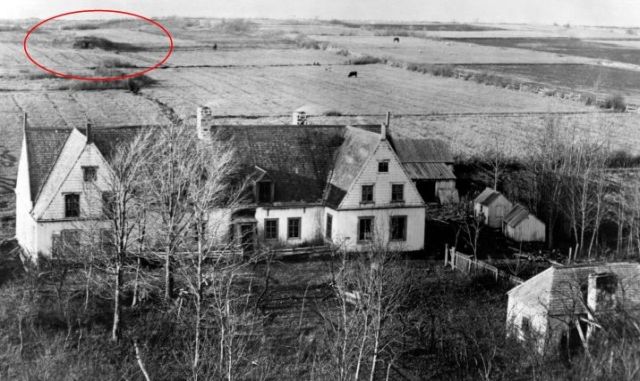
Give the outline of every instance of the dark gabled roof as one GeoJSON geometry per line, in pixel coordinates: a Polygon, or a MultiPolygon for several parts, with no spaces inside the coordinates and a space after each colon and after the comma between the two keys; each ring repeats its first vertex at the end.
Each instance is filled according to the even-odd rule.
{"type": "Polygon", "coordinates": [[[512,227],[516,227],[517,225],[528,217],[530,213],[525,207],[520,204],[515,204],[512,208],[504,218],[504,222],[508,225],[512,227]]]}
{"type": "Polygon", "coordinates": [[[328,205],[336,208],[340,203],[352,184],[366,160],[372,155],[380,140],[380,135],[377,133],[373,133],[366,129],[350,127],[346,127],[344,135],[344,141],[337,151],[335,159],[335,164],[329,182],[329,184],[325,198],[328,205]]]}
{"type": "Polygon", "coordinates": [[[402,164],[409,177],[413,180],[455,180],[456,178],[454,174],[447,164],[443,163],[423,163],[409,162],[402,164]]]}
{"type": "Polygon", "coordinates": [[[393,137],[390,139],[399,158],[402,163],[453,163],[454,159],[448,144],[442,140],[436,139],[410,139],[393,137]]]}
{"type": "Polygon", "coordinates": [[[501,193],[491,188],[488,187],[474,199],[474,203],[479,203],[485,206],[489,206],[492,202],[501,196],[501,193]]]}
{"type": "Polygon", "coordinates": [[[31,200],[35,201],[41,190],[48,178],[50,173],[54,166],[60,153],[72,130],[73,129],[67,129],[34,128],[28,127],[25,132],[26,136],[27,153],[29,168],[29,176],[31,195],[31,200]]]}
{"type": "Polygon", "coordinates": [[[334,166],[335,152],[343,145],[345,126],[333,126],[261,125],[257,126],[245,125],[212,126],[211,133],[218,139],[229,142],[236,150],[244,172],[252,173],[258,165],[275,184],[274,203],[322,203],[328,177],[334,166]]]}
{"type": "Polygon", "coordinates": [[[553,266],[512,289],[508,293],[510,298],[515,298],[519,303],[546,311],[548,315],[555,316],[586,313],[586,309],[581,299],[590,274],[603,273],[612,273],[616,275],[619,282],[620,290],[624,297],[626,306],[637,308],[640,304],[640,263],[621,262],[619,263],[585,264],[566,266],[553,266]]]}
{"type": "MultiPolygon", "coordinates": [[[[55,164],[66,141],[73,130],[72,128],[57,129],[45,128],[27,127],[26,134],[27,153],[29,164],[29,172],[32,202],[36,200],[49,175],[55,164]]],[[[109,160],[115,148],[119,143],[131,141],[142,129],[153,128],[146,126],[128,126],[126,127],[109,127],[93,128],[92,132],[95,145],[106,159],[109,160]]],[[[79,128],[80,133],[86,134],[85,128],[79,128]]]]}

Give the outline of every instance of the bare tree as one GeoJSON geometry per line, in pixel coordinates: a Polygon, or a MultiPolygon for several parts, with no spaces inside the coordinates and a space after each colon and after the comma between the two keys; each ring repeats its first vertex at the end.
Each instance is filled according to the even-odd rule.
{"type": "Polygon", "coordinates": [[[153,155],[146,169],[146,176],[148,183],[146,191],[151,201],[151,212],[158,218],[155,234],[158,242],[164,249],[164,296],[166,301],[173,297],[173,263],[175,254],[182,242],[185,233],[189,226],[189,211],[188,201],[185,195],[189,185],[189,174],[191,170],[192,155],[196,144],[197,139],[194,132],[187,129],[185,125],[179,124],[158,130],[154,136],[152,148],[153,155]]]}
{"type": "Polygon", "coordinates": [[[121,307],[121,290],[123,283],[123,270],[130,247],[140,236],[142,216],[144,216],[145,202],[142,190],[145,186],[143,174],[151,156],[151,134],[147,132],[136,136],[129,144],[121,144],[116,147],[110,161],[110,172],[108,178],[108,191],[103,194],[103,212],[110,224],[111,255],[114,269],[114,312],[111,339],[115,341],[119,338],[121,307]]]}

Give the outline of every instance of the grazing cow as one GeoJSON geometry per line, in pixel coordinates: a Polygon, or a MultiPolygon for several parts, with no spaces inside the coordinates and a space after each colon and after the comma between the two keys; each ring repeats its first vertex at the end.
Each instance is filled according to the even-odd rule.
{"type": "Polygon", "coordinates": [[[351,71],[350,73],[349,71],[348,78],[355,77],[357,78],[357,71],[351,71]]]}
{"type": "Polygon", "coordinates": [[[214,43],[213,48],[213,50],[217,50],[217,43],[214,43]]]}
{"type": "Polygon", "coordinates": [[[399,43],[400,41],[399,37],[394,37],[393,42],[395,43],[399,43]]]}

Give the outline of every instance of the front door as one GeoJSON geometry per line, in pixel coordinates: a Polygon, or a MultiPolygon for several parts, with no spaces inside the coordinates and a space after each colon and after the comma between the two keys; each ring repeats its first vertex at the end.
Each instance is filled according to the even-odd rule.
{"type": "Polygon", "coordinates": [[[254,249],[255,231],[254,227],[256,226],[253,224],[241,224],[240,228],[241,240],[241,246],[244,252],[252,252],[254,249]]]}

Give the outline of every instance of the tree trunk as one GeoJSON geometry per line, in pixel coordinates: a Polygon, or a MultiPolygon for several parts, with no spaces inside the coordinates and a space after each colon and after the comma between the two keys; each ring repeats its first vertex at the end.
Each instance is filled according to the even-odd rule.
{"type": "Polygon", "coordinates": [[[134,283],[133,297],[132,300],[131,307],[135,307],[137,305],[138,299],[138,293],[139,277],[139,273],[141,264],[141,260],[140,257],[137,258],[136,271],[134,283]]]}
{"type": "Polygon", "coordinates": [[[112,331],[111,340],[116,342],[119,338],[120,325],[121,295],[121,291],[120,291],[122,280],[122,272],[120,260],[118,260],[116,264],[116,268],[114,300],[114,310],[112,331]]]}
{"type": "Polygon", "coordinates": [[[173,296],[173,281],[171,265],[171,252],[170,247],[166,247],[165,266],[165,293],[164,297],[166,301],[170,300],[173,296]]]}

